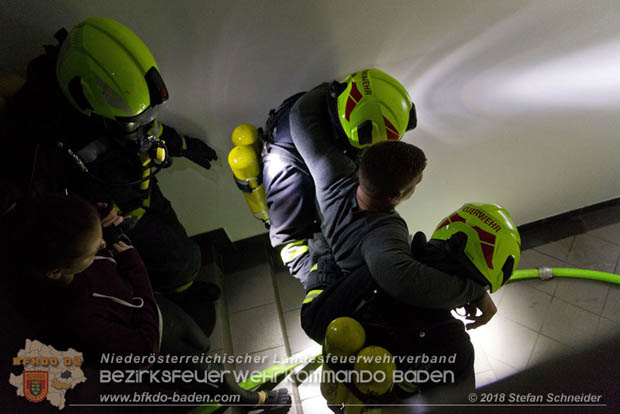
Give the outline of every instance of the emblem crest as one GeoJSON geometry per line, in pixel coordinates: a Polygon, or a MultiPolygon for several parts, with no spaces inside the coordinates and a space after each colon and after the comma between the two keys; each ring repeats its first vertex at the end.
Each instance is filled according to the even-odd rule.
{"type": "Polygon", "coordinates": [[[47,371],[23,371],[23,389],[25,398],[31,402],[39,402],[44,400],[48,394],[49,374],[47,371]]]}

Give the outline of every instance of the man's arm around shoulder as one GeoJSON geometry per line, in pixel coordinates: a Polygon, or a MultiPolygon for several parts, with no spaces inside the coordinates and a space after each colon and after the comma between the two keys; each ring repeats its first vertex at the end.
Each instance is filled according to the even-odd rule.
{"type": "Polygon", "coordinates": [[[419,307],[441,309],[453,309],[481,299],[485,293],[484,287],[468,279],[448,274],[417,261],[412,257],[408,240],[408,232],[405,222],[396,213],[380,216],[371,223],[369,231],[360,244],[360,251],[373,277],[379,286],[396,299],[402,302],[419,307]]]}

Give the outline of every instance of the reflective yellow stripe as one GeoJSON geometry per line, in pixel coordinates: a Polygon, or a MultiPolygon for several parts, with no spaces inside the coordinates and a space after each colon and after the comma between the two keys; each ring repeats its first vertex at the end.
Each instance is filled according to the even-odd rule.
{"type": "Polygon", "coordinates": [[[310,271],[312,272],[313,271],[317,271],[318,269],[318,263],[317,263],[313,265],[310,271]]]}
{"type": "Polygon", "coordinates": [[[186,290],[190,287],[191,287],[194,282],[195,281],[191,281],[187,283],[174,289],[174,292],[177,293],[182,292],[186,290]]]}
{"type": "Polygon", "coordinates": [[[163,130],[163,126],[159,121],[155,120],[152,125],[150,129],[147,131],[147,135],[150,137],[158,138],[162,136],[163,130]]]}
{"type": "Polygon", "coordinates": [[[136,218],[139,219],[146,213],[146,210],[145,209],[140,207],[126,214],[128,215],[136,218]]]}
{"type": "MultiPolygon", "coordinates": [[[[142,165],[144,169],[142,174],[142,178],[150,177],[151,173],[151,169],[147,168],[151,162],[151,158],[146,153],[142,153],[141,155],[142,165]]],[[[141,183],[140,184],[140,189],[144,191],[148,189],[149,187],[149,181],[151,180],[146,180],[141,183]]]]}
{"type": "Polygon", "coordinates": [[[409,382],[407,381],[402,381],[404,382],[397,383],[397,386],[403,390],[408,393],[414,393],[418,391],[419,389],[417,385],[409,382]]]}
{"type": "Polygon", "coordinates": [[[307,239],[303,239],[298,241],[297,241],[286,244],[281,251],[280,255],[282,260],[285,265],[290,262],[296,258],[304,254],[308,251],[307,239]]]}
{"type": "Polygon", "coordinates": [[[165,160],[166,156],[164,148],[160,147],[159,146],[156,150],[156,159],[158,163],[162,163],[165,160]]]}
{"type": "Polygon", "coordinates": [[[317,297],[324,291],[322,290],[312,290],[308,292],[302,304],[310,303],[312,301],[317,297]]]}

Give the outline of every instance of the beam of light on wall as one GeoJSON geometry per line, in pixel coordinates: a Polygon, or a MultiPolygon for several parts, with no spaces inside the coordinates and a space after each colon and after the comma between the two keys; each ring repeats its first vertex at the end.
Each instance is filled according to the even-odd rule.
{"type": "Polygon", "coordinates": [[[509,73],[502,83],[497,85],[497,97],[506,104],[524,105],[533,109],[540,106],[562,108],[570,107],[575,108],[601,108],[618,107],[620,103],[620,42],[604,45],[573,53],[567,56],[536,64],[521,69],[517,72],[509,73]]]}
{"type": "Polygon", "coordinates": [[[416,61],[416,67],[426,69],[415,73],[411,72],[403,78],[410,80],[406,84],[416,102],[420,121],[418,128],[438,140],[460,146],[491,139],[498,130],[506,131],[506,121],[518,125],[524,121],[539,120],[549,116],[573,118],[589,111],[617,111],[620,107],[620,35],[617,31],[614,15],[620,17],[620,8],[610,6],[606,18],[584,16],[583,4],[573,3],[566,9],[550,3],[536,3],[507,16],[471,38],[465,37],[460,44],[454,40],[435,45],[428,62],[416,61]]]}

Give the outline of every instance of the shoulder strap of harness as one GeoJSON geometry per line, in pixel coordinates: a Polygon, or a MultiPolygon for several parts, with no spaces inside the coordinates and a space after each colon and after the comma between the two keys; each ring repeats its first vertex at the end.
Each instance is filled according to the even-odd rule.
{"type": "Polygon", "coordinates": [[[287,98],[279,105],[277,109],[271,109],[263,131],[262,139],[273,144],[274,140],[274,130],[278,122],[282,116],[288,112],[298,99],[306,93],[305,90],[304,92],[300,92],[287,98]]]}

